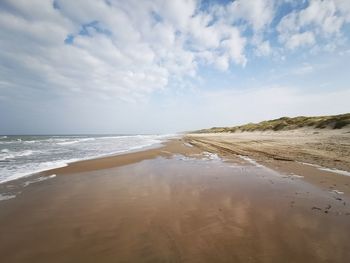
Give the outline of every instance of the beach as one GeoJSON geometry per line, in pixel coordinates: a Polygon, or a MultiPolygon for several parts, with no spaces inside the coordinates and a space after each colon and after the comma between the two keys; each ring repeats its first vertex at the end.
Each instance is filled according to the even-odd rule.
{"type": "MultiPolygon", "coordinates": [[[[308,144],[295,134],[294,141],[290,135],[257,135],[243,134],[187,135],[171,139],[156,148],[71,163],[66,166],[0,184],[0,193],[14,197],[0,202],[0,253],[2,262],[350,262],[350,177],[338,171],[348,172],[349,158],[343,150],[339,150],[345,157],[315,153],[317,137],[309,135],[308,144]],[[263,145],[252,152],[252,145],[263,145]],[[303,157],[292,155],[297,152],[304,153],[303,157]],[[274,152],[267,150],[274,148],[274,152]]],[[[334,142],[336,135],[322,135],[323,147],[319,151],[326,154],[329,140],[324,137],[332,138],[334,148],[339,148],[334,142]]],[[[348,139],[338,139],[348,152],[348,139]]],[[[328,149],[329,153],[337,154],[336,150],[328,149]]],[[[347,134],[341,136],[348,138],[347,134]]]]}
{"type": "Polygon", "coordinates": [[[226,263],[350,263],[350,0],[174,0],[148,0],[50,1],[0,0],[0,263],[226,263]]]}

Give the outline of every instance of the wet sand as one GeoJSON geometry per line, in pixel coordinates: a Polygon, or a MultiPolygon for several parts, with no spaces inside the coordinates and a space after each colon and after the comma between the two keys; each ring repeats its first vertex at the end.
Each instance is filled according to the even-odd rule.
{"type": "Polygon", "coordinates": [[[69,166],[1,185],[0,191],[18,195],[14,198],[0,202],[0,248],[1,262],[350,262],[350,196],[347,190],[342,194],[327,184],[316,183],[323,178],[341,178],[344,190],[350,178],[319,170],[315,167],[298,164],[298,168],[286,166],[284,161],[275,160],[270,168],[232,154],[221,154],[222,159],[212,153],[203,152],[202,148],[190,146],[182,139],[172,141],[161,148],[118,156],[75,163],[69,166]],[[24,183],[56,173],[56,177],[22,187],[24,183]],[[300,173],[311,174],[314,181],[299,177],[300,173]],[[296,175],[295,169],[300,169],[296,175]]]}

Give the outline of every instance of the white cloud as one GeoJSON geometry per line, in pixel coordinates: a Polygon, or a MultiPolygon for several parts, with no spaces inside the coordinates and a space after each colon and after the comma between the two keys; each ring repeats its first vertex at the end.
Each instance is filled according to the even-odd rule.
{"type": "Polygon", "coordinates": [[[57,0],[54,7],[52,2],[36,0],[31,2],[16,0],[5,0],[0,15],[1,33],[0,55],[3,62],[1,67],[6,68],[10,63],[15,70],[11,75],[0,76],[5,80],[1,83],[17,83],[21,89],[28,87],[37,88],[41,85],[55,90],[59,93],[73,92],[102,94],[106,92],[121,99],[138,98],[167,86],[170,76],[178,78],[195,77],[198,63],[213,65],[226,71],[231,63],[245,66],[247,60],[244,53],[246,41],[237,28],[224,20],[212,22],[213,18],[212,14],[198,11],[198,2],[190,0],[167,1],[157,0],[144,2],[134,1],[79,1],[57,0]],[[25,72],[30,79],[25,86],[16,76],[19,71],[25,72]],[[204,60],[203,51],[208,54],[204,60]]]}
{"type": "Polygon", "coordinates": [[[222,45],[223,47],[226,51],[230,59],[234,60],[238,64],[240,64],[244,66],[248,62],[244,54],[243,56],[243,50],[245,46],[245,39],[240,37],[238,31],[233,29],[232,33],[232,37],[228,39],[222,41],[222,45]]]}
{"type": "Polygon", "coordinates": [[[155,3],[156,10],[165,18],[171,23],[175,25],[175,27],[180,29],[181,30],[185,30],[188,25],[190,22],[191,18],[194,14],[197,7],[197,2],[194,0],[186,0],[172,1],[160,0],[156,0],[155,3]]]}
{"type": "Polygon", "coordinates": [[[310,0],[310,1],[307,7],[298,11],[294,11],[283,17],[278,27],[278,31],[281,33],[290,32],[299,32],[304,29],[308,27],[314,27],[309,30],[313,30],[319,34],[332,34],[339,33],[340,29],[345,21],[344,17],[339,14],[340,9],[340,5],[336,2],[332,0],[325,1],[321,0],[310,0]]]}
{"type": "Polygon", "coordinates": [[[256,32],[263,29],[270,24],[274,16],[274,1],[268,0],[256,0],[252,1],[242,0],[236,0],[238,1],[233,1],[231,5],[229,5],[228,10],[230,16],[232,20],[243,19],[251,25],[256,32]]]}
{"type": "MultiPolygon", "coordinates": [[[[245,31],[248,27],[253,31],[251,39],[249,39],[244,43],[251,45],[255,49],[254,53],[258,56],[267,56],[272,53],[270,48],[269,41],[265,39],[265,34],[269,31],[269,27],[272,22],[275,15],[277,3],[273,0],[258,0],[254,1],[236,0],[229,4],[223,8],[216,8],[215,12],[217,16],[224,17],[226,21],[230,21],[230,23],[237,24],[241,31],[245,31]]],[[[245,65],[246,61],[245,59],[242,59],[242,64],[245,65]]]]}
{"type": "Polygon", "coordinates": [[[350,22],[350,1],[342,0],[334,0],[335,4],[336,4],[337,8],[339,11],[344,17],[347,22],[350,22]]]}
{"type": "Polygon", "coordinates": [[[224,71],[228,69],[229,65],[229,58],[226,56],[220,56],[216,57],[214,62],[216,67],[221,70],[224,71]]]}
{"type": "Polygon", "coordinates": [[[297,33],[290,36],[285,42],[287,48],[292,49],[299,48],[297,47],[304,46],[309,46],[315,43],[315,38],[313,33],[311,32],[305,32],[301,33],[297,33]]]}
{"type": "MultiPolygon", "coordinates": [[[[199,77],[199,69],[203,65],[224,71],[231,70],[233,65],[243,67],[255,56],[270,56],[276,49],[275,44],[267,38],[268,34],[275,29],[271,27],[279,1],[267,0],[248,1],[238,0],[226,5],[216,4],[208,10],[199,9],[201,1],[189,0],[168,1],[164,0],[143,1],[131,0],[127,1],[113,0],[106,1],[98,0],[55,0],[55,7],[51,1],[35,0],[29,2],[21,0],[3,0],[0,4],[0,60],[0,88],[11,96],[16,93],[9,90],[18,89],[17,95],[24,93],[29,94],[31,90],[61,94],[137,100],[172,85],[172,81],[187,83],[186,79],[199,77]],[[247,55],[247,47],[252,47],[253,52],[247,55]]],[[[304,46],[313,46],[320,35],[341,35],[341,27],[349,20],[350,8],[344,1],[332,0],[326,1],[312,0],[307,8],[287,14],[281,21],[277,29],[281,43],[288,49],[294,50],[304,46]]]]}
{"type": "Polygon", "coordinates": [[[345,1],[330,0],[326,1],[320,0],[310,0],[306,8],[294,11],[283,17],[277,27],[277,31],[280,33],[279,38],[280,42],[285,44],[287,48],[294,49],[300,46],[311,46],[315,44],[317,39],[331,39],[340,38],[342,34],[341,29],[344,24],[349,21],[350,8],[348,4],[344,3],[345,1]]]}
{"type": "Polygon", "coordinates": [[[309,25],[314,25],[321,28],[321,33],[327,34],[339,33],[341,27],[344,21],[342,17],[337,15],[336,12],[337,10],[335,2],[331,1],[312,0],[307,8],[300,11],[299,16],[299,26],[301,27],[309,25]]]}
{"type": "Polygon", "coordinates": [[[270,44],[269,41],[265,40],[267,41],[262,41],[257,43],[255,52],[257,56],[268,56],[272,53],[272,49],[270,44]]]}

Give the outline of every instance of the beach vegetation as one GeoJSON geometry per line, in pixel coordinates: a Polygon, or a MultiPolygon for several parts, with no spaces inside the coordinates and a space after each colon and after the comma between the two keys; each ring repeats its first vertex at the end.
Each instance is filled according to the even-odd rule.
{"type": "Polygon", "coordinates": [[[304,116],[292,117],[282,117],[277,119],[259,122],[260,123],[249,123],[244,125],[229,127],[215,127],[208,129],[203,129],[194,132],[197,133],[226,133],[243,132],[266,131],[272,131],[291,130],[303,128],[330,129],[341,129],[347,126],[350,126],[350,113],[345,114],[328,116],[320,116],[308,117],[304,116]]]}

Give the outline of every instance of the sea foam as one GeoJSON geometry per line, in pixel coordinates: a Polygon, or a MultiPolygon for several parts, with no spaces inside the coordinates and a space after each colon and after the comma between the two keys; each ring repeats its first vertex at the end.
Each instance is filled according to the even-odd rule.
{"type": "Polygon", "coordinates": [[[0,201],[8,200],[16,197],[16,195],[5,194],[1,194],[0,192],[0,201]]]}
{"type": "Polygon", "coordinates": [[[114,155],[142,149],[146,147],[154,146],[169,138],[174,137],[174,135],[115,135],[111,136],[107,135],[101,136],[9,136],[0,141],[0,183],[6,182],[47,170],[66,166],[72,162],[114,155]]]}
{"type": "Polygon", "coordinates": [[[2,149],[0,155],[0,160],[3,161],[8,159],[12,159],[18,157],[28,156],[34,154],[34,151],[30,150],[27,150],[16,152],[11,151],[7,149],[2,149]]]}

